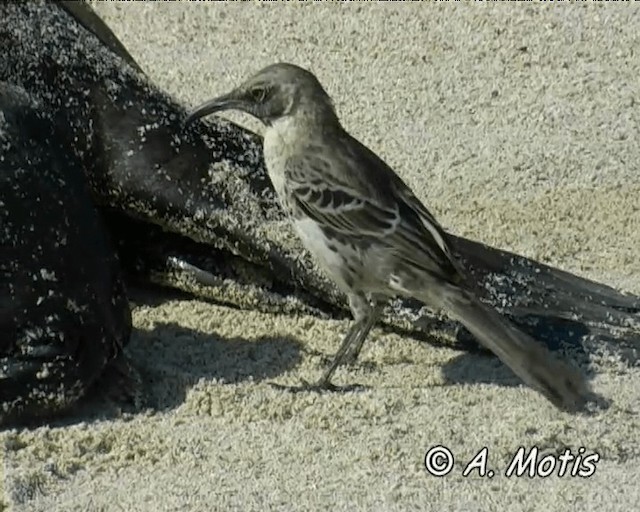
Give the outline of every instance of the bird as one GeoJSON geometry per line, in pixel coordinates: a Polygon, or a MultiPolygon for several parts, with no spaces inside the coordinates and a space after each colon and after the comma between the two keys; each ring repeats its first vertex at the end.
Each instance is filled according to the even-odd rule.
{"type": "Polygon", "coordinates": [[[479,342],[491,351],[525,383],[542,394],[559,409],[577,412],[587,403],[590,392],[585,376],[575,368],[553,355],[549,349],[518,329],[492,307],[480,301],[453,252],[446,232],[409,187],[387,163],[345,130],[340,121],[332,100],[319,80],[311,71],[291,63],[281,62],[266,66],[228,93],[205,102],[187,114],[186,125],[215,112],[235,110],[249,114],[264,124],[263,151],[267,172],[279,199],[304,247],[312,254],[319,266],[345,295],[353,317],[353,322],[334,357],[319,380],[313,385],[303,381],[310,389],[325,390],[336,389],[331,380],[338,365],[356,360],[371,329],[379,319],[386,304],[395,297],[412,297],[435,310],[444,311],[465,326],[479,342]]]}

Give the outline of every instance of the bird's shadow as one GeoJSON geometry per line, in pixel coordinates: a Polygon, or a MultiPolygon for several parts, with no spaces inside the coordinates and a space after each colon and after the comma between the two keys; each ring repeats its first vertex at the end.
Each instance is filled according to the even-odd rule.
{"type": "MultiPolygon", "coordinates": [[[[620,356],[620,360],[631,367],[637,365],[639,360],[637,338],[622,340],[627,350],[621,350],[621,340],[600,332],[596,332],[583,322],[566,319],[530,315],[510,318],[520,329],[528,334],[538,342],[545,345],[560,358],[564,360],[571,366],[580,365],[587,381],[591,381],[597,372],[593,371],[591,363],[592,351],[584,347],[591,336],[597,336],[597,344],[601,349],[608,345],[620,356]]],[[[472,384],[487,384],[508,387],[515,387],[523,385],[522,380],[487,350],[482,349],[464,353],[445,364],[442,370],[447,385],[472,384]]],[[[587,411],[594,412],[608,408],[613,402],[596,392],[591,392],[588,400],[592,403],[587,411]]],[[[476,343],[471,333],[461,326],[457,334],[458,341],[465,344],[476,343]]]]}
{"type": "Polygon", "coordinates": [[[47,424],[53,427],[64,427],[82,422],[90,423],[121,418],[127,419],[139,414],[170,411],[183,404],[190,389],[201,381],[214,381],[221,386],[247,381],[256,382],[272,379],[298,365],[301,359],[302,343],[288,336],[262,336],[255,339],[241,338],[226,338],[217,334],[204,333],[175,323],[159,323],[151,330],[135,329],[125,352],[128,367],[134,372],[135,376],[127,375],[125,379],[114,378],[113,372],[106,372],[96,383],[88,394],[63,416],[52,420],[47,424]]]}
{"type": "MultiPolygon", "coordinates": [[[[509,368],[496,358],[489,354],[479,354],[465,353],[447,362],[441,369],[447,386],[454,386],[462,384],[485,384],[506,387],[518,387],[524,385],[521,379],[514,374],[509,368]]],[[[587,396],[587,406],[581,411],[589,416],[608,409],[613,404],[613,400],[591,389],[587,396]]],[[[584,374],[588,382],[594,377],[594,372],[587,370],[584,374]]],[[[570,358],[562,357],[566,361],[572,366],[570,358]]]]}
{"type": "MultiPolygon", "coordinates": [[[[258,382],[272,379],[294,368],[300,363],[304,349],[300,341],[287,336],[263,336],[256,339],[223,337],[217,334],[204,333],[175,323],[159,323],[151,330],[135,330],[125,351],[127,358],[137,375],[141,399],[137,402],[128,394],[127,383],[123,384],[108,372],[98,381],[91,392],[74,406],[64,417],[50,421],[49,426],[65,426],[83,422],[89,423],[119,418],[129,418],[137,414],[170,411],[183,404],[190,389],[202,380],[216,381],[220,386],[248,381],[258,382]]],[[[523,382],[492,354],[481,346],[463,326],[457,324],[455,349],[463,347],[466,352],[446,363],[441,370],[447,385],[474,384],[488,384],[509,387],[521,386],[523,382]]],[[[555,318],[519,317],[510,319],[524,331],[572,364],[589,365],[589,351],[584,348],[585,340],[594,332],[582,322],[555,318]]],[[[414,331],[404,333],[434,347],[443,347],[441,342],[425,333],[418,337],[414,331]]],[[[627,364],[634,365],[638,362],[637,352],[633,349],[627,364]]],[[[138,296],[139,302],[146,303],[147,294],[138,296]]],[[[612,346],[618,347],[620,340],[610,339],[612,346]]],[[[382,327],[384,331],[399,331],[382,327]]],[[[591,372],[586,373],[589,380],[592,376],[591,372]]],[[[367,364],[362,360],[357,365],[367,364]]]]}

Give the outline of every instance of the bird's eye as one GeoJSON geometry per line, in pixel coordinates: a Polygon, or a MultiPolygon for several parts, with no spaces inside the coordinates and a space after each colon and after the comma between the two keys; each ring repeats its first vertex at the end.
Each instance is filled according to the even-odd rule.
{"type": "Polygon", "coordinates": [[[262,103],[265,99],[267,95],[267,89],[262,87],[257,87],[252,89],[251,89],[248,94],[249,97],[253,102],[258,103],[262,103]]]}

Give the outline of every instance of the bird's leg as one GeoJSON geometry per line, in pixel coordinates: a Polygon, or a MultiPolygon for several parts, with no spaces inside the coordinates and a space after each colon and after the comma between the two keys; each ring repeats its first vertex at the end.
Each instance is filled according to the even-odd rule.
{"type": "Polygon", "coordinates": [[[354,323],[348,332],[329,366],[321,378],[314,384],[307,384],[307,386],[311,388],[332,389],[333,387],[330,380],[337,367],[343,362],[344,357],[354,340],[363,329],[366,319],[354,323]]]}
{"type": "Polygon", "coordinates": [[[356,336],[347,352],[343,358],[343,362],[348,363],[354,363],[357,359],[372,327],[376,323],[380,316],[384,307],[384,303],[377,299],[374,299],[374,305],[369,315],[370,324],[367,329],[362,328],[356,336]]]}
{"type": "Polygon", "coordinates": [[[377,304],[373,309],[366,296],[353,294],[349,296],[349,303],[354,317],[355,323],[348,332],[335,355],[333,360],[321,378],[313,387],[323,389],[330,389],[333,387],[330,381],[333,374],[339,365],[345,361],[345,357],[349,352],[354,343],[358,346],[358,352],[379,315],[380,311],[377,304]]]}

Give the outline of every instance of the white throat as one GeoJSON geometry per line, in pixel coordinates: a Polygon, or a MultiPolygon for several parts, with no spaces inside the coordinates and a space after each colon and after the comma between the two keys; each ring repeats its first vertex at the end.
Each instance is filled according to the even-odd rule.
{"type": "Polygon", "coordinates": [[[282,200],[284,195],[285,173],[285,168],[287,160],[291,157],[299,153],[303,148],[309,132],[306,126],[295,116],[284,116],[275,121],[267,127],[264,133],[264,140],[263,145],[265,162],[269,176],[276,191],[282,200]]]}

